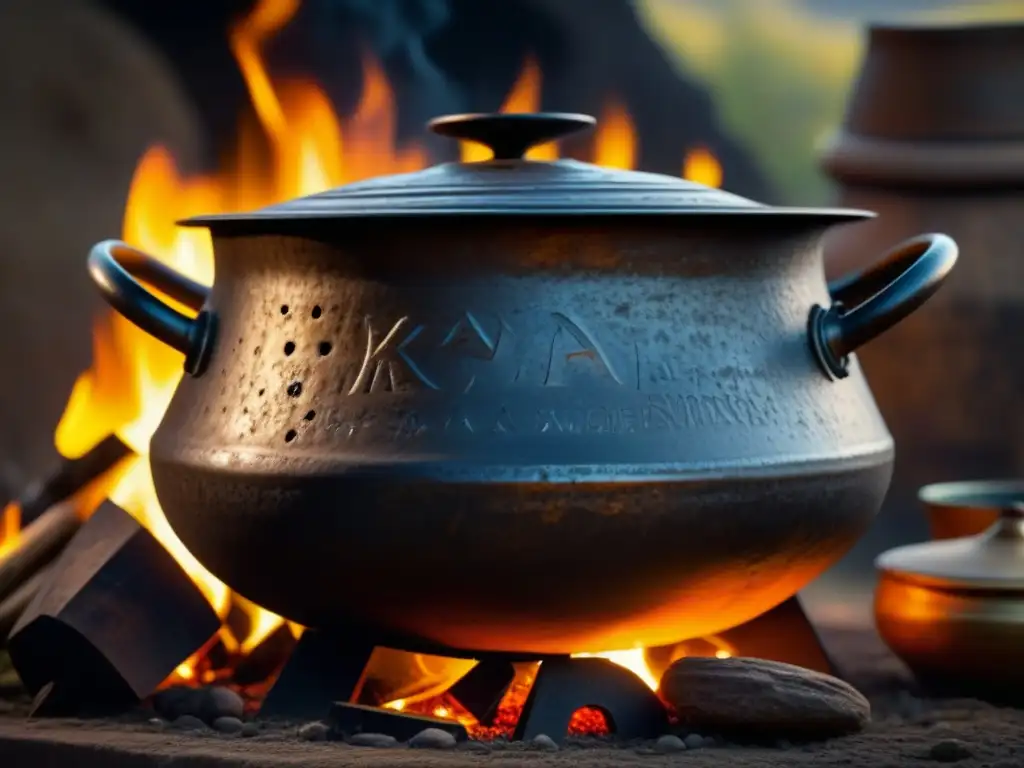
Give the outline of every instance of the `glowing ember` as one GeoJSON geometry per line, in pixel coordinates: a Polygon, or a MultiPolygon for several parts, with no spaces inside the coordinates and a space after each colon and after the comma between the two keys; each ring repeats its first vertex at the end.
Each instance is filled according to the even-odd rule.
{"type": "MultiPolygon", "coordinates": [[[[419,146],[397,147],[394,142],[396,113],[391,87],[377,61],[363,60],[361,100],[352,115],[340,120],[318,85],[305,81],[274,82],[262,57],[262,45],[290,21],[301,0],[264,0],[230,32],[230,45],[248,88],[258,124],[243,124],[239,134],[237,159],[228,173],[184,178],[167,149],[155,145],[140,160],[130,188],[123,224],[123,238],[195,280],[210,285],[215,277],[212,247],[207,231],[175,227],[174,221],[196,215],[257,208],[372,176],[418,170],[429,163],[419,146]],[[269,159],[262,154],[260,139],[270,147],[269,159]]],[[[210,660],[213,646],[236,660],[252,652],[283,624],[281,618],[235,595],[192,556],[171,529],[157,500],[147,456],[149,443],[182,376],[182,357],[113,312],[98,318],[93,331],[93,365],[76,381],[54,438],[58,450],[67,457],[79,457],[113,431],[139,455],[109,475],[109,481],[92,495],[109,498],[130,513],[170,551],[223,619],[235,608],[248,615],[248,634],[238,638],[225,626],[209,645],[181,664],[167,682],[205,683],[228,679],[231,673],[210,660]]],[[[484,729],[448,694],[420,700],[398,699],[385,705],[393,709],[454,719],[472,726],[474,735],[511,734],[537,670],[535,663],[521,669],[501,704],[496,725],[484,729]]],[[[616,168],[634,168],[638,144],[631,117],[621,103],[613,99],[605,107],[594,141],[594,161],[616,168]]],[[[540,110],[542,77],[538,63],[530,58],[504,101],[502,112],[534,112],[540,110]]],[[[718,187],[723,175],[711,152],[699,147],[685,157],[685,177],[718,187]]],[[[653,690],[658,684],[640,649],[597,654],[635,672],[653,690]]],[[[14,545],[20,524],[17,506],[6,508],[0,521],[0,555],[14,545]]],[[[580,710],[572,722],[573,733],[604,733],[608,728],[598,710],[580,710]]],[[[466,141],[461,148],[463,161],[487,160],[490,150],[466,141]]],[[[557,160],[558,148],[553,143],[533,148],[527,156],[534,160],[557,160]]],[[[466,672],[464,661],[441,671],[448,687],[466,672]]],[[[289,623],[293,635],[298,638],[303,628],[289,623]]]]}

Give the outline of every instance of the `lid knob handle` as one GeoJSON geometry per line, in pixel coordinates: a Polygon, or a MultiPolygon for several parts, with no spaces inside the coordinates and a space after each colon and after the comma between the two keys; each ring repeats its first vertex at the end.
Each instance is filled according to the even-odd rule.
{"type": "Polygon", "coordinates": [[[485,145],[491,149],[495,160],[513,160],[522,159],[528,150],[535,146],[553,141],[567,135],[590,129],[597,123],[590,115],[563,113],[479,113],[444,116],[430,121],[427,126],[436,134],[463,140],[469,140],[485,145]]]}
{"type": "Polygon", "coordinates": [[[989,537],[999,539],[1010,539],[1024,541],[1024,502],[1018,501],[1002,507],[998,519],[988,530],[989,537]]]}

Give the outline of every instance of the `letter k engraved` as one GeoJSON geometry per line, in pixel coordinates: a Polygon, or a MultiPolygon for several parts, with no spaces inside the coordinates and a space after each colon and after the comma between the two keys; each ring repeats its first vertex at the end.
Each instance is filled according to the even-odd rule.
{"type": "Polygon", "coordinates": [[[375,330],[371,316],[366,316],[367,341],[364,359],[354,382],[348,391],[348,395],[406,391],[423,387],[436,390],[440,387],[431,380],[410,356],[408,348],[423,331],[425,326],[417,325],[406,331],[410,323],[408,317],[401,317],[385,335],[375,330]]]}

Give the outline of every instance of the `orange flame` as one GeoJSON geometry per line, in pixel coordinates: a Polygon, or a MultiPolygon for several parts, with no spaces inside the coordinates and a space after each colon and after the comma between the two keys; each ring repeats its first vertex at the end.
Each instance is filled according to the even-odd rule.
{"type": "Polygon", "coordinates": [[[682,174],[683,178],[711,187],[717,188],[721,186],[723,178],[722,167],[711,151],[704,147],[695,147],[689,151],[684,159],[682,174]]]}
{"type": "MultiPolygon", "coordinates": [[[[533,56],[526,58],[522,71],[512,87],[499,111],[508,114],[540,112],[542,76],[539,65],[533,56]]],[[[491,151],[484,146],[473,142],[466,141],[461,144],[461,158],[463,162],[476,162],[491,159],[491,151]]],[[[525,155],[527,159],[537,161],[549,161],[559,159],[558,146],[553,142],[532,147],[525,155]]]]}
{"type": "Polygon", "coordinates": [[[21,518],[20,506],[13,501],[7,505],[0,514],[0,559],[17,548],[20,536],[21,518]]]}
{"type": "Polygon", "coordinates": [[[636,134],[632,119],[623,105],[615,99],[606,104],[602,114],[595,140],[595,163],[602,166],[626,170],[633,169],[635,165],[637,145],[636,134]]]}
{"type": "MultiPolygon", "coordinates": [[[[395,146],[396,111],[391,87],[378,62],[364,56],[361,100],[352,116],[339,121],[328,98],[315,83],[301,80],[279,83],[272,81],[262,56],[262,45],[289,22],[298,9],[301,0],[264,0],[230,31],[230,45],[248,88],[259,131],[272,152],[268,164],[259,150],[260,137],[243,129],[239,136],[237,166],[233,172],[183,178],[166,148],[155,145],[141,158],[130,187],[123,225],[123,239],[195,280],[211,285],[215,276],[212,244],[206,230],[176,228],[174,221],[195,215],[256,208],[376,175],[418,170],[429,163],[420,146],[395,146]]],[[[118,315],[107,312],[94,325],[92,366],[77,379],[54,437],[58,450],[67,457],[79,457],[112,431],[138,453],[102,490],[150,531],[176,559],[223,618],[233,604],[249,613],[249,635],[235,639],[225,627],[219,638],[230,652],[249,653],[281,625],[283,619],[237,596],[198,562],[177,538],[159,507],[147,458],[149,442],[182,376],[182,355],[161,344],[118,315]]],[[[631,169],[636,159],[636,133],[629,114],[618,101],[610,101],[594,142],[598,164],[631,169]]],[[[534,112],[540,110],[542,77],[539,65],[531,57],[505,99],[501,112],[534,112]]],[[[658,687],[640,649],[598,654],[636,672],[652,688],[658,687]]],[[[709,153],[688,155],[684,172],[720,184],[722,171],[709,153]]],[[[0,555],[16,541],[19,523],[16,505],[5,509],[0,524],[0,555]]],[[[195,680],[201,651],[177,668],[175,680],[195,680]]],[[[559,156],[555,143],[534,147],[526,156],[533,160],[554,160],[559,156]]],[[[463,161],[487,160],[489,150],[467,142],[461,146],[463,161]]],[[[466,717],[453,702],[434,704],[431,712],[440,717],[466,717]]],[[[454,681],[467,671],[464,661],[446,671],[454,681]]],[[[400,710],[409,703],[402,698],[387,705],[400,710]]],[[[303,628],[288,623],[296,638],[303,628]]]]}

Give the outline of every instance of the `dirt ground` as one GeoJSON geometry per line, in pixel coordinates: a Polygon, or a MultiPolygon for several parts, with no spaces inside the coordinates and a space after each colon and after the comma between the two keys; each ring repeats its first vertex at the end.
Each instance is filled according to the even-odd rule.
{"type": "Polygon", "coordinates": [[[274,768],[297,765],[306,768],[359,766],[366,768],[455,768],[463,766],[583,766],[684,765],[698,767],[762,768],[816,766],[888,768],[919,763],[954,762],[963,768],[1018,768],[1024,765],[1024,710],[999,708],[974,700],[931,700],[916,696],[906,672],[868,629],[823,630],[824,638],[844,677],[861,689],[873,703],[873,722],[862,734],[816,744],[794,745],[783,742],[767,747],[715,746],[666,755],[658,754],[651,743],[613,744],[597,740],[571,741],[555,752],[538,751],[525,745],[503,742],[462,744],[450,751],[399,748],[375,749],[330,742],[312,743],[297,739],[295,726],[269,726],[251,739],[208,732],[177,732],[147,723],[145,711],[123,721],[27,720],[17,704],[6,703],[7,714],[0,717],[0,765],[65,766],[80,768],[274,768]]]}

